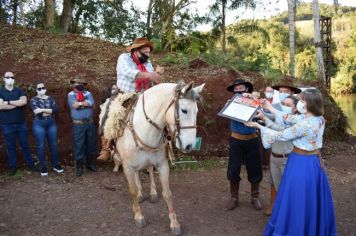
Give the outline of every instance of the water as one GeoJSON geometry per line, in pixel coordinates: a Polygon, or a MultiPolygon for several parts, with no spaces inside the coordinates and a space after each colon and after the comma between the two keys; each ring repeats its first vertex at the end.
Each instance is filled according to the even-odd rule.
{"type": "Polygon", "coordinates": [[[334,98],[337,103],[341,108],[345,114],[347,116],[349,125],[351,127],[351,131],[349,128],[348,131],[349,133],[355,135],[356,135],[356,94],[352,94],[350,95],[345,95],[334,97],[334,98]]]}

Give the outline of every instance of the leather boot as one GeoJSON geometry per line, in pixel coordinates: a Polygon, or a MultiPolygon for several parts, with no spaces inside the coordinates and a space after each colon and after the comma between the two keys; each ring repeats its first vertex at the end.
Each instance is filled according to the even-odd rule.
{"type": "Polygon", "coordinates": [[[110,144],[111,146],[111,140],[105,139],[105,137],[103,136],[101,136],[102,148],[100,154],[100,155],[97,159],[97,160],[104,161],[108,161],[110,159],[111,155],[110,144]]]}
{"type": "Polygon", "coordinates": [[[270,202],[270,206],[266,209],[264,213],[266,216],[270,216],[272,213],[272,211],[274,203],[276,197],[276,193],[277,193],[275,188],[274,185],[271,185],[271,194],[270,199],[271,197],[270,202]]]}
{"type": "Polygon", "coordinates": [[[260,200],[259,197],[259,183],[251,183],[251,203],[256,210],[260,210],[262,209],[262,205],[260,200]]]}
{"type": "Polygon", "coordinates": [[[226,207],[227,210],[231,210],[235,209],[238,205],[239,198],[238,194],[239,190],[239,182],[234,183],[230,181],[230,189],[231,197],[229,201],[227,202],[226,207]]]}
{"type": "Polygon", "coordinates": [[[96,172],[96,168],[93,162],[93,157],[87,157],[86,160],[86,167],[89,171],[96,172]]]}
{"type": "Polygon", "coordinates": [[[76,176],[79,177],[83,175],[83,160],[77,160],[76,163],[76,176]]]}

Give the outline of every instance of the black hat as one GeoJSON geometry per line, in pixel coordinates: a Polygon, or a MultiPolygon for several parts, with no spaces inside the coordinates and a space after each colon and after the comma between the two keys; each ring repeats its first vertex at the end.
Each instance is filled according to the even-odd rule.
{"type": "Polygon", "coordinates": [[[237,85],[243,84],[245,85],[247,89],[247,93],[252,93],[253,89],[253,85],[249,82],[246,81],[242,79],[235,79],[235,81],[227,87],[227,90],[230,92],[234,92],[234,87],[237,85]]]}
{"type": "Polygon", "coordinates": [[[302,90],[294,86],[293,79],[289,76],[284,76],[280,81],[278,85],[276,85],[272,86],[273,89],[278,90],[282,87],[288,88],[292,90],[294,94],[299,94],[301,91],[302,90]]]}

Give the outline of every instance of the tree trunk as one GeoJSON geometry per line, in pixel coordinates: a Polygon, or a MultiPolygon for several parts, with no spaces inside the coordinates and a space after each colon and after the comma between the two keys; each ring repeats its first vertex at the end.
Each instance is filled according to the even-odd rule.
{"type": "Polygon", "coordinates": [[[73,7],[73,1],[71,0],[63,0],[63,8],[61,18],[61,28],[65,34],[66,33],[68,32],[72,17],[73,7]]]}
{"type": "Polygon", "coordinates": [[[289,71],[290,75],[294,78],[295,74],[295,31],[296,29],[295,24],[296,4],[295,0],[287,0],[288,2],[288,18],[289,34],[289,38],[290,56],[290,60],[289,71]]]}
{"type": "Polygon", "coordinates": [[[152,35],[151,23],[152,11],[153,1],[155,0],[150,0],[149,2],[147,14],[146,28],[147,30],[147,38],[149,38],[150,39],[152,35]]]}
{"type": "Polygon", "coordinates": [[[17,23],[18,7],[19,3],[18,0],[14,0],[12,5],[13,11],[13,25],[16,25],[17,23]]]}
{"type": "Polygon", "coordinates": [[[55,0],[45,0],[45,4],[46,18],[45,26],[48,30],[48,28],[52,28],[54,27],[55,13],[55,0]]]}
{"type": "Polygon", "coordinates": [[[222,1],[222,22],[220,23],[222,23],[221,27],[222,37],[221,41],[222,39],[222,48],[224,59],[226,59],[226,24],[225,26],[226,22],[225,23],[226,19],[226,1],[222,1]]]}
{"type": "Polygon", "coordinates": [[[322,45],[320,31],[320,12],[318,0],[313,0],[313,10],[314,30],[314,41],[316,48],[316,57],[317,65],[318,79],[323,83],[324,87],[326,83],[324,62],[323,60],[322,45]]]}

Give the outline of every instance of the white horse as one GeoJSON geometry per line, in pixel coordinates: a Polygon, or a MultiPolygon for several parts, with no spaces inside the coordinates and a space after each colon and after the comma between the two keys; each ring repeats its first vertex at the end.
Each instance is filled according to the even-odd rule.
{"type": "MultiPolygon", "coordinates": [[[[122,137],[118,138],[116,142],[116,150],[118,151],[128,183],[133,206],[134,216],[135,222],[138,227],[144,227],[146,223],[141,211],[138,200],[138,187],[135,175],[138,171],[154,166],[159,173],[162,189],[162,195],[167,204],[168,208],[170,223],[170,228],[173,235],[181,235],[181,228],[172,204],[172,195],[169,186],[169,169],[168,160],[166,156],[165,129],[170,134],[175,142],[176,147],[184,152],[188,152],[192,150],[195,144],[196,137],[197,101],[205,84],[194,88],[192,82],[184,87],[176,84],[168,83],[162,83],[151,88],[139,96],[135,109],[130,115],[128,124],[125,129],[122,137]]],[[[151,192],[151,197],[157,197],[157,193],[151,192]]]]}

